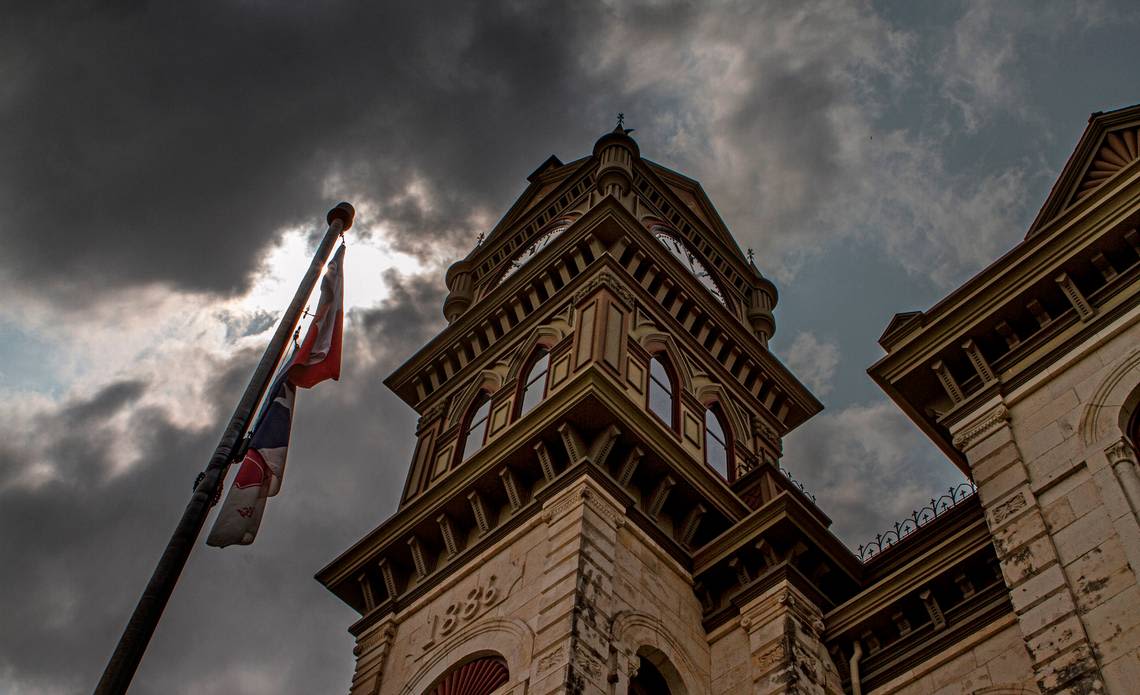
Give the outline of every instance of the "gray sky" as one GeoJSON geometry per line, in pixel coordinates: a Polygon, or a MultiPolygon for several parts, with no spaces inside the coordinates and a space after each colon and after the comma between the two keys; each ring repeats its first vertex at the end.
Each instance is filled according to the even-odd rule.
{"type": "Polygon", "coordinates": [[[828,407],[786,440],[785,464],[814,491],[840,537],[854,546],[955,481],[960,475],[880,394],[864,371],[881,353],[875,341],[894,312],[926,307],[1020,240],[1092,112],[1140,102],[1138,12],[1129,2],[854,2],[799,0],[782,3],[416,3],[414,8],[342,3],[119,3],[11,3],[0,30],[0,266],[0,615],[0,694],[90,693],[291,288],[304,268],[326,209],[343,198],[358,206],[347,261],[349,311],[342,381],[299,394],[288,475],[253,547],[196,549],[140,670],[132,693],[317,693],[347,691],[352,666],[351,611],[315,582],[311,574],[393,511],[413,445],[414,416],[380,381],[441,327],[442,271],[496,221],[525,186],[525,176],[552,153],[567,161],[583,155],[623,110],[645,156],[700,180],[734,233],[781,290],[774,349],[828,407]]]}

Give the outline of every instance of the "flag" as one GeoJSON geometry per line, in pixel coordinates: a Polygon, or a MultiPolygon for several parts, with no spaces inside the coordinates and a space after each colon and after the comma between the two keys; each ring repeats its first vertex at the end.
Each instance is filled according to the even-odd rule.
{"type": "Polygon", "coordinates": [[[269,398],[263,406],[254,425],[249,446],[207,540],[208,546],[223,547],[234,544],[248,545],[254,542],[268,499],[279,492],[284,472],[289,441],[296,387],[308,388],[327,379],[339,380],[343,321],[343,266],[344,248],[343,244],[328,264],[322,283],[318,308],[302,342],[278,372],[271,387],[269,398]]]}
{"type": "Polygon", "coordinates": [[[321,287],[321,293],[316,312],[303,341],[295,353],[287,369],[289,381],[298,387],[307,388],[327,379],[339,380],[343,321],[343,274],[342,270],[345,247],[342,245],[329,263],[321,287]]]}

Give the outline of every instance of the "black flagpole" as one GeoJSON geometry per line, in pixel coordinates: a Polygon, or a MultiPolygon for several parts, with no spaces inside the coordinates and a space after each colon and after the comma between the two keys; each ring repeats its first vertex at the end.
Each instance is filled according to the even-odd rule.
{"type": "Polygon", "coordinates": [[[206,468],[196,485],[192,496],[139,601],[95,690],[95,695],[119,695],[127,691],[147,646],[198,536],[243,435],[249,425],[253,411],[261,399],[330,252],[338,237],[353,224],[354,208],[343,201],[327,213],[328,228],[304,277],[253,374],[206,468]]]}

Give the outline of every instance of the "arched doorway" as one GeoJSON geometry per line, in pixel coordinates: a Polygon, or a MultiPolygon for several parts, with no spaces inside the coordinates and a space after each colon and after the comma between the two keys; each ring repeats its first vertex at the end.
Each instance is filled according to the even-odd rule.
{"type": "Polygon", "coordinates": [[[665,678],[652,662],[648,661],[644,656],[640,656],[637,674],[631,679],[628,691],[629,695],[672,695],[665,678]]]}
{"type": "Polygon", "coordinates": [[[646,646],[638,650],[637,655],[639,660],[637,673],[630,679],[628,691],[629,695],[686,695],[686,690],[679,673],[663,652],[658,649],[646,646]]]}

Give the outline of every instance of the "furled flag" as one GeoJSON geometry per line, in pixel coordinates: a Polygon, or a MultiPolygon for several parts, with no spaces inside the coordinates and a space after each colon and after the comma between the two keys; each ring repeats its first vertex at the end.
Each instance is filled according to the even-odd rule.
{"type": "Polygon", "coordinates": [[[302,342],[278,372],[271,387],[269,397],[263,406],[255,423],[249,446],[207,540],[208,546],[223,547],[234,544],[248,545],[254,541],[268,498],[278,493],[284,473],[296,387],[308,388],[327,379],[339,380],[343,323],[343,266],[344,248],[343,244],[328,265],[323,279],[317,310],[302,342]]]}

